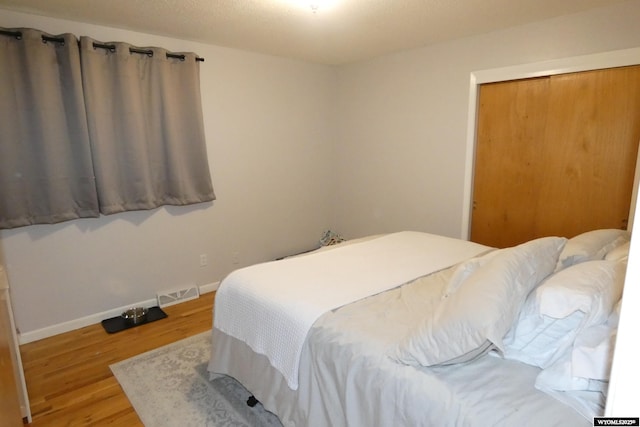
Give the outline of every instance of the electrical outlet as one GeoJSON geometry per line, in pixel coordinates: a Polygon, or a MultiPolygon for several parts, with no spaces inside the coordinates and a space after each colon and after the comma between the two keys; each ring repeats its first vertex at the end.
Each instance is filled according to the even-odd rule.
{"type": "Polygon", "coordinates": [[[208,259],[207,254],[201,254],[200,257],[200,266],[203,267],[204,267],[208,265],[208,259]]]}

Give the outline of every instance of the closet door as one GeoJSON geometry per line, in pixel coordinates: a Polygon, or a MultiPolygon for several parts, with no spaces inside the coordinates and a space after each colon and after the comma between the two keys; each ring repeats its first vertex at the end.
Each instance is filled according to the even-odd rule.
{"type": "Polygon", "coordinates": [[[481,85],[479,93],[480,100],[477,124],[477,135],[474,181],[471,240],[496,247],[505,247],[516,241],[525,241],[531,233],[531,225],[536,222],[538,203],[542,199],[539,168],[544,162],[542,156],[549,98],[549,78],[539,78],[481,85]]]}
{"type": "Polygon", "coordinates": [[[572,236],[595,228],[626,228],[628,219],[640,131],[640,66],[634,66],[559,75],[541,78],[487,84],[480,87],[471,233],[471,241],[498,247],[507,247],[535,238],[550,235],[572,236]]]}

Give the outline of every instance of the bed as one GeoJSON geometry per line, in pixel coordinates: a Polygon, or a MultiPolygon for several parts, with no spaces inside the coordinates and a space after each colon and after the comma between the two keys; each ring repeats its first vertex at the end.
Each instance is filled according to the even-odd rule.
{"type": "Polygon", "coordinates": [[[530,425],[592,425],[592,416],[602,415],[629,246],[629,232],[618,230],[596,230],[573,238],[545,237],[508,249],[495,249],[462,240],[415,232],[403,232],[349,241],[300,256],[235,270],[223,280],[215,298],[211,359],[208,368],[211,375],[226,374],[237,379],[286,426],[331,426],[530,425]]]}

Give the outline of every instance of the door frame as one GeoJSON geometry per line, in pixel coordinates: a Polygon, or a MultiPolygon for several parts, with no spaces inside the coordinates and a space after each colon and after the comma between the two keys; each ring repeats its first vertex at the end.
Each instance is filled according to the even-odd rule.
{"type": "MultiPolygon", "coordinates": [[[[561,74],[640,64],[640,48],[626,49],[539,62],[499,68],[474,71],[470,73],[470,82],[465,165],[465,173],[463,195],[463,209],[461,229],[461,235],[463,239],[469,239],[471,230],[472,198],[477,125],[478,93],[480,84],[555,75],[561,74]]],[[[630,209],[628,230],[632,229],[640,175],[639,165],[640,155],[640,150],[636,164],[635,178],[630,209]]]]}

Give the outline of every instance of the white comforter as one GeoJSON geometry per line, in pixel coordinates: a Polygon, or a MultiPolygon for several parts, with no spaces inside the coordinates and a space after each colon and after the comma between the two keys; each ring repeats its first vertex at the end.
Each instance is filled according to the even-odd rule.
{"type": "Polygon", "coordinates": [[[487,355],[467,363],[430,368],[410,366],[395,362],[387,356],[424,317],[426,313],[440,302],[442,294],[457,267],[452,267],[417,280],[403,286],[325,313],[313,325],[303,347],[298,390],[291,390],[280,373],[273,369],[265,356],[253,353],[245,344],[214,329],[209,372],[230,375],[237,379],[270,411],[277,415],[284,426],[335,427],[361,426],[374,427],[416,427],[445,426],[470,427],[557,426],[586,427],[592,425],[592,420],[584,418],[569,406],[536,389],[534,384],[540,369],[526,364],[487,355]]]}
{"type": "Polygon", "coordinates": [[[333,309],[404,284],[414,279],[445,268],[491,249],[480,244],[419,232],[399,232],[359,243],[342,246],[304,256],[260,264],[234,271],[224,279],[216,295],[214,314],[214,326],[221,331],[248,344],[255,352],[266,356],[273,367],[281,373],[291,389],[297,390],[300,357],[304,342],[313,323],[323,314],[333,309]]]}

